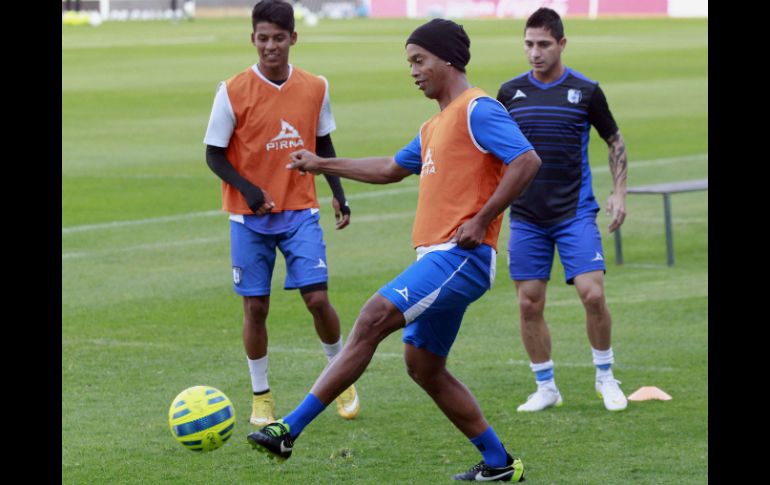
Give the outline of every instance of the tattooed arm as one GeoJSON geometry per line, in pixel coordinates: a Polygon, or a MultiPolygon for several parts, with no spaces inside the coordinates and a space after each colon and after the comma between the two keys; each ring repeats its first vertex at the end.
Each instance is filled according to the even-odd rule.
{"type": "Polygon", "coordinates": [[[626,214],[626,208],[625,204],[627,176],[627,158],[626,147],[620,131],[618,131],[605,140],[607,142],[609,151],[609,166],[610,172],[613,178],[613,191],[607,200],[607,212],[611,219],[609,227],[609,232],[611,233],[623,224],[626,214]]]}

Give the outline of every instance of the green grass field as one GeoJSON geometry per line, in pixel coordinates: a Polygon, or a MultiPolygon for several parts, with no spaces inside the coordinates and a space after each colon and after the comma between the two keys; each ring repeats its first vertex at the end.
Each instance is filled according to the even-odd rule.
{"type": "MultiPolygon", "coordinates": [[[[253,452],[246,443],[251,390],[241,339],[242,304],[231,288],[228,220],[220,209],[219,182],[205,164],[203,139],[217,83],[257,61],[247,18],[180,23],[145,22],[62,29],[62,484],[202,484],[206,483],[323,484],[444,483],[480,460],[476,450],[405,373],[399,332],[386,339],[358,384],[363,409],[356,421],[342,421],[330,406],[303,434],[291,459],[280,466],[253,452]],[[186,451],[173,440],[167,425],[167,408],[181,389],[202,384],[220,388],[233,400],[237,416],[235,436],[221,449],[205,455],[186,451]]],[[[673,401],[631,402],[626,413],[609,414],[596,396],[582,308],[573,289],[564,284],[561,264],[555,263],[545,316],[551,325],[557,379],[565,406],[530,416],[514,411],[535,387],[519,337],[517,304],[506,266],[507,228],[501,232],[495,288],[469,308],[448,365],[475,393],[485,413],[511,452],[524,458],[528,484],[702,484],[708,480],[708,193],[698,192],[672,196],[676,266],[667,268],[660,196],[630,195],[623,229],[625,265],[616,267],[606,214],[599,215],[607,260],[607,295],[614,322],[615,372],[627,394],[643,386],[658,386],[673,396],[673,401]]],[[[567,20],[566,64],[601,82],[629,149],[629,186],[708,177],[707,20],[567,20]]],[[[422,122],[437,111],[436,103],[423,97],[411,81],[402,45],[418,21],[323,21],[314,29],[299,27],[299,41],[290,54],[294,64],[328,77],[338,129],[333,136],[337,153],[346,156],[392,155],[415,136],[422,122]]],[[[416,176],[386,187],[344,182],[354,211],[351,227],[335,232],[326,182],[318,182],[330,271],[330,295],[347,334],[365,299],[414,260],[410,237],[417,192],[416,176]]],[[[278,258],[269,320],[271,383],[280,415],[288,412],[303,398],[326,361],[298,293],[283,291],[283,258],[278,258]]],[[[472,40],[469,80],[494,96],[500,83],[528,69],[522,46],[523,21],[462,21],[472,40]]],[[[611,186],[605,145],[593,131],[590,151],[596,196],[603,208],[611,186]]]]}

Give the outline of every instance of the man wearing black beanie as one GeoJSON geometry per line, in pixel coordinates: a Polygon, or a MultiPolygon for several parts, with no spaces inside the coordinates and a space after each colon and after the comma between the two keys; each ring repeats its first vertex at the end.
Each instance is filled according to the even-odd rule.
{"type": "Polygon", "coordinates": [[[421,46],[461,71],[466,72],[465,67],[470,59],[470,40],[462,26],[450,20],[436,18],[416,29],[407,40],[405,45],[412,44],[421,46]]]}
{"type": "Polygon", "coordinates": [[[490,289],[494,275],[497,242],[505,208],[524,191],[540,167],[540,159],[501,104],[467,81],[465,68],[470,58],[470,41],[460,24],[436,18],[415,30],[406,42],[406,54],[414,81],[427,97],[437,101],[441,111],[423,124],[413,141],[393,156],[361,158],[322,158],[306,150],[292,153],[288,168],[315,174],[325,173],[376,184],[397,182],[412,174],[420,176],[418,201],[412,237],[418,260],[376,292],[363,306],[345,347],[325,369],[300,405],[282,419],[248,435],[249,442],[256,448],[286,460],[291,454],[295,439],[333,400],[363,374],[381,340],[403,327],[404,356],[408,373],[430,396],[446,416],[481,452],[483,460],[466,472],[453,476],[456,481],[523,481],[524,473],[522,461],[510,455],[485,418],[472,392],[446,369],[446,360],[468,306],[490,289]]]}

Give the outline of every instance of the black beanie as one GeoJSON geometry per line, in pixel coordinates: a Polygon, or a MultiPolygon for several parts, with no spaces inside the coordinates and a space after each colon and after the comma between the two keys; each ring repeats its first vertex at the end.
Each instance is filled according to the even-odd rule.
{"type": "Polygon", "coordinates": [[[452,66],[463,72],[470,59],[470,40],[462,26],[450,20],[436,18],[418,27],[407,39],[406,44],[417,44],[442,59],[451,63],[452,66]]]}

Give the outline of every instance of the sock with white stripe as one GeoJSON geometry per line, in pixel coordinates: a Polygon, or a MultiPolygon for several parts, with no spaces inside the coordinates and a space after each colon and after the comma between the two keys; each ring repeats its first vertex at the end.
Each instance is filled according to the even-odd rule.
{"type": "Polygon", "coordinates": [[[613,373],[611,367],[614,362],[614,354],[611,346],[606,350],[599,350],[592,348],[593,363],[596,367],[596,375],[597,379],[611,377],[613,377],[613,373]]]}
{"type": "Polygon", "coordinates": [[[535,375],[535,378],[538,388],[547,387],[555,389],[556,388],[555,384],[553,368],[554,368],[554,364],[552,360],[541,363],[530,362],[530,367],[535,375]]]}

